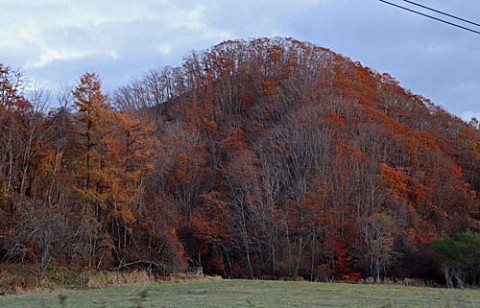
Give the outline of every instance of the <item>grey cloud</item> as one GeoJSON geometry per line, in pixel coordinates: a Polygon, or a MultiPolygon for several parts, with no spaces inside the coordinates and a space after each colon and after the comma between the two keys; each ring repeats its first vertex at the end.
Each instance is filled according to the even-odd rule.
{"type": "MultiPolygon", "coordinates": [[[[0,12],[0,17],[26,17],[25,27],[35,25],[35,20],[45,13],[47,17],[43,30],[32,42],[22,41],[19,50],[0,46],[0,58],[8,64],[19,66],[40,59],[46,48],[51,48],[58,52],[65,51],[65,56],[44,63],[44,67],[29,68],[32,79],[44,80],[51,84],[72,78],[76,79],[86,69],[95,68],[102,76],[109,89],[140,76],[149,69],[165,65],[177,65],[185,54],[192,50],[203,50],[226,39],[247,38],[276,35],[293,37],[311,42],[331,49],[381,72],[388,72],[400,81],[402,85],[439,103],[448,110],[457,114],[480,113],[477,96],[479,88],[478,84],[480,37],[385,5],[378,1],[338,0],[287,0],[240,0],[222,1],[218,0],[178,1],[142,0],[134,3],[122,0],[88,1],[70,6],[57,4],[66,2],[53,0],[24,2],[9,0],[10,13],[0,12]],[[75,52],[84,52],[82,57],[75,57],[75,52]],[[85,17],[82,12],[92,14],[92,19],[85,17]],[[74,19],[74,23],[67,23],[66,18],[74,19]]],[[[429,0],[424,3],[470,19],[480,8],[480,3],[475,0],[467,0],[460,2],[441,2],[429,0]]],[[[16,32],[25,25],[16,23],[16,27],[5,28],[16,32]]]]}

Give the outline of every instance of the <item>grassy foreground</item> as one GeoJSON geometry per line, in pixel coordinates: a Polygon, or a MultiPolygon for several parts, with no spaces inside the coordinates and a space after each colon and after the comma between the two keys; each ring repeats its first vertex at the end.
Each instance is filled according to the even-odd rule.
{"type": "Polygon", "coordinates": [[[212,281],[187,281],[175,283],[171,282],[154,283],[145,285],[126,285],[97,289],[56,291],[48,293],[36,293],[4,296],[0,298],[0,307],[436,307],[480,307],[480,290],[464,289],[466,290],[380,285],[338,284],[301,282],[246,280],[214,280],[212,281]]]}

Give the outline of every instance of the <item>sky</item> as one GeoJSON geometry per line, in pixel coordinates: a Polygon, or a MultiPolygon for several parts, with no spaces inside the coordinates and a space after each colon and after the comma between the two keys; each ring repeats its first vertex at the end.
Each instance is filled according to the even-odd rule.
{"type": "MultiPolygon", "coordinates": [[[[474,116],[480,118],[480,35],[462,30],[391,6],[376,0],[128,0],[0,0],[0,63],[20,69],[31,87],[58,90],[66,85],[76,84],[82,74],[89,70],[99,74],[107,92],[142,77],[148,70],[180,65],[184,57],[193,50],[202,51],[228,39],[248,39],[260,37],[291,37],[330,49],[381,73],[389,73],[407,89],[430,99],[450,112],[466,120],[474,116]]],[[[416,2],[480,23],[480,1],[476,0],[416,0],[416,2]]],[[[389,0],[390,2],[411,8],[420,9],[402,0],[389,0]]],[[[480,27],[461,23],[479,32],[480,27]]]]}

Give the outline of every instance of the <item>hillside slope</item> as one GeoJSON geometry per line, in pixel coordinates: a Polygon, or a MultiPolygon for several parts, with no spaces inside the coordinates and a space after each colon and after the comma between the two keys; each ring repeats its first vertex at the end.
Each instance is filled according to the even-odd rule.
{"type": "Polygon", "coordinates": [[[203,266],[204,272],[229,277],[303,277],[310,280],[378,278],[385,276],[435,279],[439,272],[438,259],[432,258],[431,242],[443,233],[454,234],[467,230],[479,231],[480,149],[479,122],[466,123],[425,99],[404,89],[389,75],[376,72],[327,49],[290,39],[264,39],[229,41],[186,57],[182,66],[153,70],[140,79],[120,88],[110,98],[103,94],[99,77],[91,72],[82,76],[72,95],[65,95],[66,106],[46,113],[41,110],[49,98],[41,91],[27,100],[21,90],[19,75],[0,64],[0,260],[4,262],[35,263],[39,280],[45,279],[50,264],[65,264],[100,269],[146,268],[166,273],[182,270],[187,266],[203,266]]]}
{"type": "Polygon", "coordinates": [[[159,137],[168,156],[158,184],[181,209],[181,237],[189,256],[212,272],[233,276],[273,276],[338,277],[355,271],[369,276],[390,275],[425,275],[430,260],[428,244],[442,232],[454,233],[467,229],[478,230],[479,150],[479,134],[474,124],[468,124],[427,100],[404,89],[390,75],[378,73],[329,50],[291,39],[258,39],[250,41],[231,41],[222,43],[204,52],[194,53],[186,58],[182,67],[154,71],[132,85],[121,88],[116,96],[117,106],[145,113],[145,106],[162,106],[155,118],[159,126],[159,137]]]}

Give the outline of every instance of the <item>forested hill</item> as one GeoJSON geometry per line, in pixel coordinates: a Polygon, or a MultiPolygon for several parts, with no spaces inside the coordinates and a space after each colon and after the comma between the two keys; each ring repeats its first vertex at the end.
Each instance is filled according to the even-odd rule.
{"type": "Polygon", "coordinates": [[[74,90],[70,105],[47,114],[36,111],[45,98],[40,93],[27,101],[15,83],[17,76],[2,65],[0,73],[0,153],[1,257],[3,261],[34,262],[48,266],[48,261],[110,269],[132,263],[158,266],[165,270],[174,271],[188,264],[203,266],[205,271],[231,277],[304,277],[308,279],[342,278],[350,275],[412,277],[435,276],[435,262],[429,244],[441,235],[480,229],[477,194],[480,189],[480,137],[477,122],[466,123],[425,99],[404,89],[390,75],[378,73],[328,49],[290,39],[257,39],[249,41],[227,41],[202,52],[194,52],[186,57],[182,66],[154,70],[129,85],[123,86],[108,98],[103,94],[98,76],[86,73],[74,90]]]}

